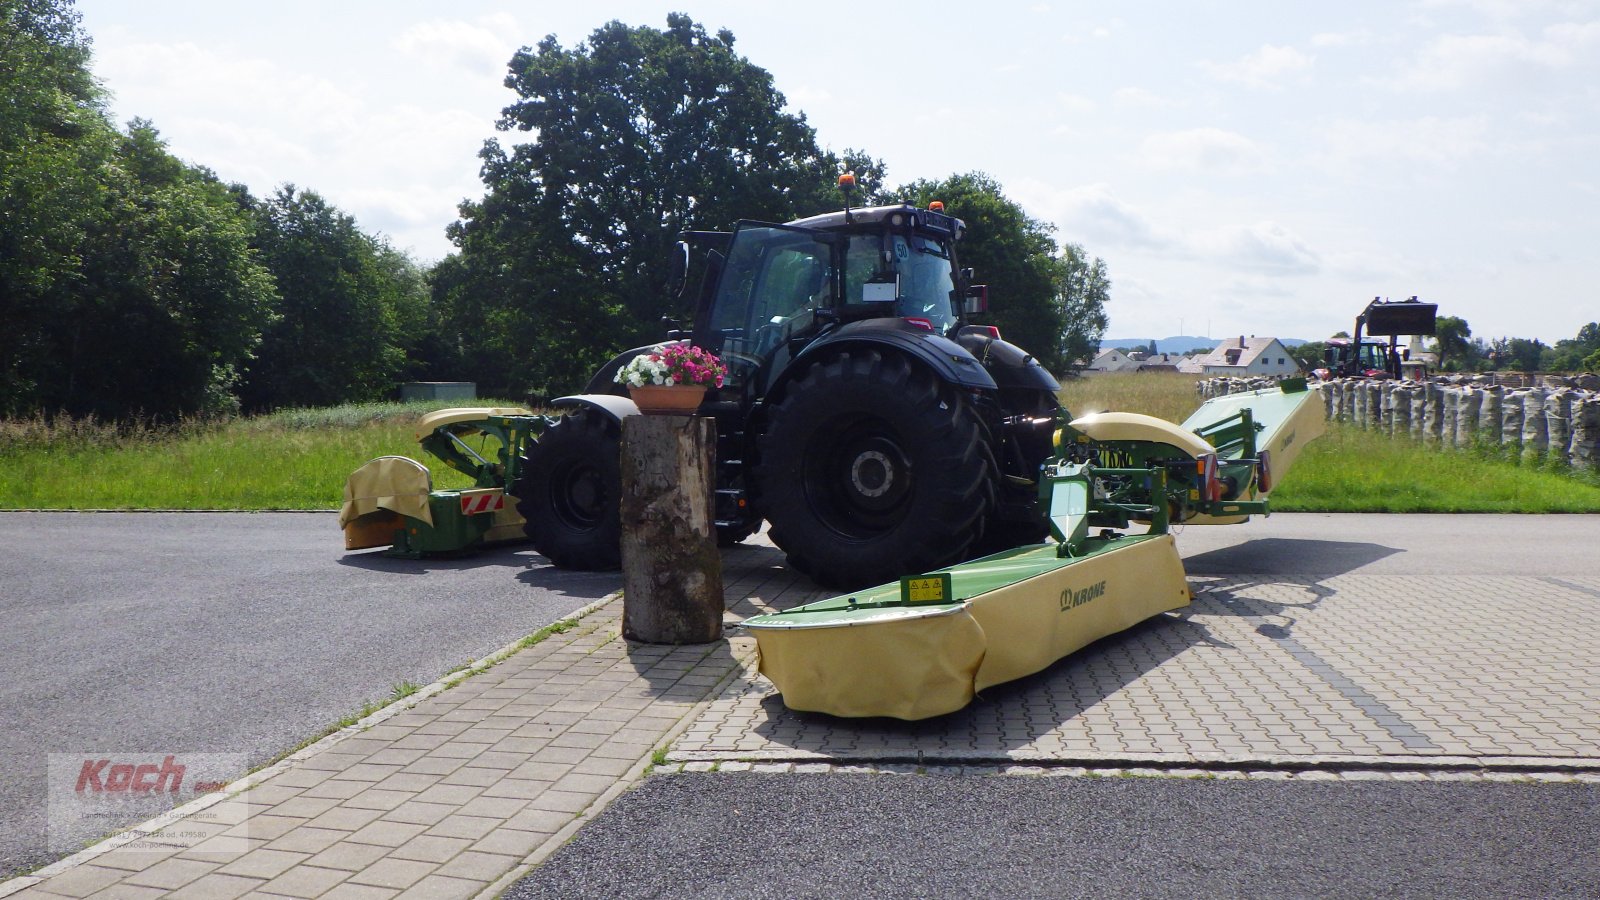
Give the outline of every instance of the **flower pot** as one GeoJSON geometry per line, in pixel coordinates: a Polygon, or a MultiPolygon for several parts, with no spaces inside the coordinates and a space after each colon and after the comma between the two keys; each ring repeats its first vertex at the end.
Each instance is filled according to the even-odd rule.
{"type": "Polygon", "coordinates": [[[692,415],[699,408],[706,392],[706,385],[646,385],[637,387],[629,387],[630,396],[643,414],[652,415],[674,414],[679,415],[692,415]]]}

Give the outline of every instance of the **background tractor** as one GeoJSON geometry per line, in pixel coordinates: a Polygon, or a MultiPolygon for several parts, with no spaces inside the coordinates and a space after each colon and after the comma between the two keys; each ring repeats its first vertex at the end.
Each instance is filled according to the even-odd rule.
{"type": "MultiPolygon", "coordinates": [[[[901,205],[843,210],[783,224],[742,221],[730,232],[685,233],[675,278],[681,296],[691,267],[702,272],[691,328],[669,323],[668,341],[686,341],[719,355],[729,370],[723,386],[709,391],[699,413],[715,417],[718,439],[715,510],[719,538],[726,544],[741,540],[769,521],[771,537],[795,567],[821,583],[842,586],[870,584],[966,559],[977,552],[1039,541],[1048,531],[1037,501],[1037,473],[1052,451],[1060,384],[1027,352],[1002,340],[996,329],[968,322],[987,308],[986,290],[958,265],[956,247],[965,225],[935,204],[927,210],[901,205]]],[[[527,445],[512,491],[536,549],[560,566],[587,570],[619,566],[620,424],[638,410],[612,377],[646,346],[623,352],[594,375],[584,394],[556,399],[552,405],[566,412],[527,445]]]]}
{"type": "Polygon", "coordinates": [[[1409,351],[1398,348],[1398,339],[1400,335],[1430,336],[1436,334],[1437,304],[1421,302],[1414,296],[1404,301],[1388,302],[1375,297],[1357,318],[1352,339],[1330,339],[1325,350],[1325,368],[1318,371],[1322,378],[1348,377],[1422,377],[1427,373],[1420,360],[1411,361],[1409,351]],[[1387,342],[1364,339],[1364,335],[1388,337],[1387,342]]]}

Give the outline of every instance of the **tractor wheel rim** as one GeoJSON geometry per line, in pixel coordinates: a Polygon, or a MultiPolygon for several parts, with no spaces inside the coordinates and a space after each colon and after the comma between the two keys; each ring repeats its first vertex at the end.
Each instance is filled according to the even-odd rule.
{"type": "Polygon", "coordinates": [[[576,466],[559,479],[554,493],[552,506],[555,512],[568,524],[581,529],[592,529],[601,522],[603,515],[604,488],[599,470],[591,465],[576,466]]]}
{"type": "Polygon", "coordinates": [[[868,450],[859,454],[851,465],[850,476],[851,483],[855,490],[863,496],[870,499],[877,499],[888,493],[894,485],[896,478],[895,467],[887,455],[877,450],[868,450]]]}

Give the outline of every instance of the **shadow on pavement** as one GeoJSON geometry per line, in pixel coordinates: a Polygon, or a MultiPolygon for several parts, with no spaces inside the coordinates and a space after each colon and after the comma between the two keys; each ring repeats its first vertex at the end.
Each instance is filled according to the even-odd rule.
{"type": "Polygon", "coordinates": [[[1374,543],[1302,539],[1264,538],[1205,552],[1183,559],[1188,575],[1268,575],[1287,574],[1322,578],[1343,575],[1404,551],[1374,543]]]}
{"type": "Polygon", "coordinates": [[[464,571],[493,566],[524,568],[546,560],[524,545],[503,545],[451,557],[426,557],[419,560],[386,556],[382,549],[349,552],[338,558],[340,565],[372,571],[400,575],[419,575],[437,571],[464,571]]]}

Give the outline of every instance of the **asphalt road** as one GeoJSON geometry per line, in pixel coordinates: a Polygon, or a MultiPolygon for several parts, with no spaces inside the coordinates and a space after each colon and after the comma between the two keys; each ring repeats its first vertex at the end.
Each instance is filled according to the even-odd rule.
{"type": "MultiPolygon", "coordinates": [[[[453,562],[391,560],[374,552],[346,555],[332,514],[150,514],[0,513],[0,755],[7,767],[0,784],[0,879],[67,854],[48,851],[46,770],[49,753],[243,753],[250,768],[264,763],[373,700],[385,699],[402,680],[424,685],[462,664],[483,656],[619,588],[620,575],[556,571],[529,548],[496,549],[453,562]]],[[[80,844],[101,836],[83,833],[80,844]]]]}
{"type": "Polygon", "coordinates": [[[874,775],[764,775],[743,773],[657,776],[620,799],[505,896],[509,900],[582,897],[817,898],[852,897],[1029,897],[1590,898],[1600,895],[1600,785],[1469,783],[1215,781],[1186,779],[874,775]]]}

